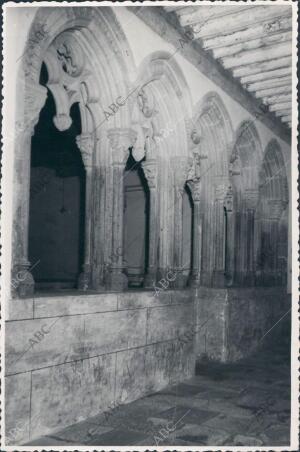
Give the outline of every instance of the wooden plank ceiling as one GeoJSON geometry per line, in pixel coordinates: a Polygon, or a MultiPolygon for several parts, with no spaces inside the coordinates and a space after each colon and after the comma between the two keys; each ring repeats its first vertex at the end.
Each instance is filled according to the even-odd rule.
{"type": "Polygon", "coordinates": [[[244,88],[250,92],[272,111],[285,123],[291,127],[291,120],[292,108],[291,104],[292,82],[292,7],[287,5],[240,5],[200,5],[182,6],[172,5],[163,7],[167,13],[176,14],[182,27],[192,30],[195,36],[205,50],[212,52],[213,57],[219,61],[226,69],[231,71],[233,76],[238,79],[244,88]]]}

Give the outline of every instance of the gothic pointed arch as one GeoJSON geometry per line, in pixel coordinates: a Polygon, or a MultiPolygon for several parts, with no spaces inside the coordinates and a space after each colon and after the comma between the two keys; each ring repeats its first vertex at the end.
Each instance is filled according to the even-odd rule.
{"type": "Polygon", "coordinates": [[[274,284],[285,285],[287,281],[287,260],[288,238],[288,185],[285,164],[280,145],[276,139],[271,139],[265,150],[259,174],[259,197],[258,210],[260,219],[257,237],[258,244],[257,273],[258,284],[274,284]]]}
{"type": "MultiPolygon", "coordinates": [[[[150,54],[140,65],[135,85],[139,87],[132,99],[132,128],[137,132],[137,140],[133,148],[133,155],[138,160],[145,158],[145,162],[156,162],[158,173],[159,189],[157,196],[159,232],[158,243],[159,243],[158,258],[159,274],[163,276],[169,267],[179,272],[182,265],[182,241],[173,237],[181,236],[182,228],[182,194],[187,178],[190,162],[190,155],[187,137],[188,124],[192,114],[192,105],[190,93],[185,79],[180,68],[170,53],[162,51],[150,54]]],[[[181,278],[177,277],[177,284],[181,278]]]]}
{"type": "Polygon", "coordinates": [[[258,192],[259,166],[262,156],[262,147],[258,132],[253,121],[248,120],[242,122],[237,129],[235,136],[233,147],[229,162],[229,174],[232,186],[234,197],[234,209],[232,219],[233,234],[232,234],[235,253],[235,258],[232,270],[234,274],[233,279],[235,284],[246,285],[253,285],[255,281],[255,259],[256,255],[255,246],[255,239],[257,214],[258,192]]]}
{"type": "MultiPolygon", "coordinates": [[[[49,90],[54,98],[56,111],[52,121],[60,131],[68,130],[71,124],[70,110],[75,103],[79,104],[82,128],[82,132],[77,141],[85,167],[89,174],[88,192],[92,195],[96,178],[92,175],[100,172],[100,164],[107,166],[111,160],[110,144],[107,135],[107,131],[113,129],[127,130],[130,125],[129,105],[126,103],[116,111],[112,105],[119,98],[125,99],[131,88],[130,80],[135,69],[133,59],[125,36],[113,12],[110,7],[95,8],[66,6],[58,9],[49,7],[38,8],[30,29],[18,72],[17,82],[18,104],[16,123],[16,173],[17,189],[15,194],[14,217],[15,236],[13,246],[13,272],[24,270],[27,276],[18,291],[21,296],[32,293],[33,281],[29,271],[28,252],[28,216],[30,165],[30,148],[32,135],[49,90]],[[39,78],[43,62],[47,67],[49,75],[46,87],[39,85],[39,78]]],[[[86,268],[89,273],[92,262],[91,250],[95,248],[91,234],[91,219],[86,231],[87,253],[86,268]]],[[[93,213],[99,216],[99,202],[93,207],[91,198],[87,204],[93,213]]],[[[105,227],[111,229],[110,225],[104,221],[105,226],[100,228],[100,240],[104,243],[105,227]]],[[[104,254],[110,252],[108,247],[96,261],[104,261],[104,254]]],[[[85,278],[82,286],[87,287],[85,278]]]]}
{"type": "Polygon", "coordinates": [[[199,174],[201,181],[200,195],[202,207],[201,217],[203,226],[202,235],[203,239],[202,256],[202,261],[206,263],[202,271],[202,284],[210,286],[223,286],[226,261],[226,243],[224,207],[230,186],[228,171],[228,164],[233,138],[232,122],[225,105],[219,94],[215,92],[208,92],[195,108],[191,126],[189,141],[194,160],[198,162],[199,174]]]}

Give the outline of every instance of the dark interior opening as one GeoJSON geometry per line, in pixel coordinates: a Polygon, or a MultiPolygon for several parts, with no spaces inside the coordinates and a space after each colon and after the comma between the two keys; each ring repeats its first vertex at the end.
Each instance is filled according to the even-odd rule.
{"type": "MultiPolygon", "coordinates": [[[[71,108],[72,124],[68,130],[61,132],[54,126],[53,119],[56,113],[55,104],[52,93],[48,90],[47,100],[42,110],[32,138],[31,153],[30,207],[29,222],[29,259],[33,267],[32,271],[36,284],[36,289],[49,289],[74,288],[83,263],[84,244],[85,172],[80,151],[77,147],[75,137],[81,133],[81,124],[79,106],[75,103],[71,108]]],[[[44,63],[41,70],[40,82],[43,86],[47,83],[48,75],[44,63]]]]}
{"type": "Polygon", "coordinates": [[[125,168],[124,177],[124,257],[129,288],[140,288],[143,286],[144,276],[148,265],[149,243],[149,188],[141,166],[141,162],[136,162],[130,151],[130,154],[125,168]]]}

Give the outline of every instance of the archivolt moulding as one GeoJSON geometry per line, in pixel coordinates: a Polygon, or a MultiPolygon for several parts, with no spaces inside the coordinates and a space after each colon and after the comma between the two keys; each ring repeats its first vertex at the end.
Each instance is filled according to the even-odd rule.
{"type": "MultiPolygon", "coordinates": [[[[30,30],[19,72],[17,89],[19,94],[19,118],[25,117],[33,101],[28,99],[33,91],[29,88],[36,83],[38,87],[41,67],[50,46],[55,47],[65,76],[73,79],[82,73],[86,61],[90,61],[93,80],[91,83],[91,74],[85,74],[86,92],[94,102],[98,101],[95,91],[96,86],[103,87],[99,101],[103,108],[94,110],[104,118],[103,110],[113,102],[117,96],[128,94],[130,85],[128,74],[132,72],[134,67],[134,62],[125,36],[111,9],[107,7],[96,8],[92,7],[65,7],[60,8],[42,7],[38,9],[30,30]],[[66,48],[64,41],[67,37],[68,45],[66,48]]],[[[122,127],[128,126],[130,116],[126,105],[119,113],[112,118],[108,127],[122,127]]],[[[56,121],[58,127],[66,128],[69,124],[65,106],[57,116],[56,121]]],[[[66,104],[71,93],[66,94],[60,93],[61,103],[66,104]]],[[[52,79],[51,90],[58,92],[58,88],[52,79]]],[[[102,117],[94,118],[95,123],[101,122],[102,117]]],[[[54,79],[58,76],[54,71],[52,75],[54,79]]],[[[104,123],[103,128],[107,127],[104,123]]]]}
{"type": "Polygon", "coordinates": [[[166,155],[188,155],[186,135],[186,120],[190,118],[192,110],[191,105],[191,99],[187,84],[179,67],[170,54],[166,52],[155,52],[146,57],[140,66],[137,79],[134,85],[139,88],[133,97],[132,95],[132,123],[133,127],[137,132],[138,138],[133,151],[139,158],[146,154],[146,158],[156,158],[158,154],[162,155],[162,147],[166,155]]]}
{"type": "Polygon", "coordinates": [[[238,191],[258,190],[258,178],[259,168],[262,156],[262,147],[258,132],[253,121],[248,120],[242,122],[237,129],[235,135],[234,144],[229,162],[229,173],[233,184],[238,191]]]}
{"type": "Polygon", "coordinates": [[[228,168],[228,162],[232,147],[233,133],[232,122],[225,106],[219,94],[215,92],[209,92],[196,104],[190,127],[190,148],[194,154],[196,146],[200,148],[198,151],[199,156],[198,159],[201,160],[201,175],[206,179],[206,189],[211,191],[210,196],[207,192],[207,196],[216,198],[216,191],[220,191],[218,187],[222,187],[221,192],[226,194],[229,183],[228,168]],[[216,190],[211,190],[214,185],[216,190]]]}
{"type": "Polygon", "coordinates": [[[287,204],[289,199],[288,186],[285,164],[280,145],[276,139],[271,139],[267,145],[265,150],[260,172],[259,173],[259,190],[261,198],[277,200],[281,200],[285,204],[287,204]]]}

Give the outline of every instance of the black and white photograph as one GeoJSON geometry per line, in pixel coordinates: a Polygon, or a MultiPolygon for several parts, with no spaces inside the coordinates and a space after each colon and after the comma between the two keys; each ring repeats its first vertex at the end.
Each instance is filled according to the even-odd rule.
{"type": "Polygon", "coordinates": [[[2,141],[1,178],[1,451],[270,451],[297,451],[299,447],[299,262],[297,112],[297,27],[298,3],[291,0],[225,1],[114,1],[68,2],[46,1],[3,2],[2,10],[2,141]]]}

